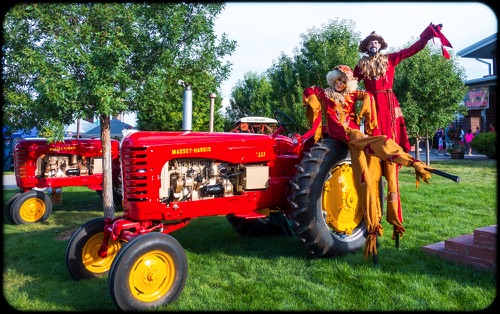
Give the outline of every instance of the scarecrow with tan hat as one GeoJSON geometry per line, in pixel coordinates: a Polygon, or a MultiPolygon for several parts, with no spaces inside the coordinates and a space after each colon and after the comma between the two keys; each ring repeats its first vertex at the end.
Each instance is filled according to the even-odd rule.
{"type": "Polygon", "coordinates": [[[326,116],[326,129],[329,137],[348,144],[351,155],[351,161],[356,189],[360,197],[360,202],[368,232],[365,249],[365,257],[377,255],[376,240],[377,236],[382,236],[381,213],[378,185],[382,174],[381,161],[389,162],[404,166],[412,167],[416,170],[417,180],[417,188],[420,179],[427,183],[430,178],[429,169],[433,169],[416,160],[406,152],[393,140],[384,135],[372,136],[374,130],[378,128],[377,112],[372,94],[366,91],[356,89],[358,84],[350,67],[343,65],[338,65],[325,76],[329,87],[324,89],[316,86],[306,88],[303,93],[303,104],[306,108],[306,114],[312,127],[303,137],[314,136],[316,142],[323,136],[322,117],[324,112],[326,116]],[[361,109],[357,115],[355,102],[362,101],[361,109]],[[363,117],[365,134],[360,131],[360,122],[363,117]]]}
{"type": "MultiPolygon", "coordinates": [[[[372,93],[375,99],[377,114],[378,126],[373,130],[372,135],[384,135],[393,140],[407,152],[411,150],[402,111],[398,101],[393,91],[393,84],[396,66],[403,60],[414,55],[425,47],[430,39],[440,38],[442,52],[445,58],[450,58],[444,46],[452,47],[450,43],[441,32],[442,24],[436,25],[431,23],[421,34],[419,40],[409,47],[393,53],[383,54],[379,51],[386,49],[388,45],[382,36],[373,32],[362,41],[359,46],[359,51],[365,54],[359,61],[354,70],[354,75],[359,81],[363,80],[366,91],[372,93]]],[[[387,211],[387,221],[394,225],[393,239],[398,239],[404,233],[401,202],[399,193],[398,174],[400,166],[393,162],[383,162],[383,172],[388,184],[387,211]]]]}

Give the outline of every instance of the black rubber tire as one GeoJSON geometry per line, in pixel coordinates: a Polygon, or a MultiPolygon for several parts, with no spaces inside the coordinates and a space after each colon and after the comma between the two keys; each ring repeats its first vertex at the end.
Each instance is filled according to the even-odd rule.
{"type": "MultiPolygon", "coordinates": [[[[333,229],[325,220],[326,213],[336,211],[338,207],[323,208],[323,203],[330,204],[332,202],[324,202],[325,192],[324,188],[325,184],[330,178],[330,173],[347,164],[350,170],[350,160],[348,156],[349,151],[347,145],[329,138],[326,138],[314,145],[304,156],[303,160],[297,166],[297,172],[291,183],[291,189],[289,200],[292,208],[289,217],[292,223],[292,229],[307,251],[314,257],[333,257],[356,251],[363,247],[366,241],[367,230],[357,202],[354,202],[355,214],[358,221],[352,220],[353,228],[350,234],[333,229]]],[[[357,200],[357,193],[353,183],[346,190],[340,189],[334,193],[344,193],[342,199],[353,198],[357,200]]],[[[334,206],[343,206],[338,204],[334,206]]]]}
{"type": "Polygon", "coordinates": [[[15,224],[12,219],[11,212],[11,207],[14,202],[22,193],[20,190],[10,197],[10,198],[7,203],[4,211],[6,219],[9,224],[15,224]]]}
{"type": "Polygon", "coordinates": [[[279,225],[274,224],[269,217],[264,218],[246,219],[241,217],[237,217],[233,214],[227,214],[226,217],[228,221],[233,227],[234,230],[239,234],[245,237],[255,237],[271,235],[277,235],[283,233],[283,228],[279,225]]]}
{"type": "Polygon", "coordinates": [[[101,277],[107,275],[114,259],[123,245],[119,240],[115,241],[109,239],[108,244],[108,256],[102,259],[97,253],[102,243],[102,239],[104,234],[104,218],[97,218],[87,222],[77,229],[70,238],[67,245],[65,255],[67,268],[72,277],[76,280],[88,279],[92,278],[101,277]]]}
{"type": "Polygon", "coordinates": [[[49,196],[43,191],[32,190],[25,192],[15,198],[8,209],[8,216],[12,221],[12,223],[16,225],[23,224],[30,224],[47,220],[51,214],[52,210],[52,202],[49,196]]]}
{"type": "Polygon", "coordinates": [[[188,269],[187,258],[182,247],[176,239],[169,235],[157,232],[153,232],[138,236],[129,242],[120,251],[113,262],[108,279],[108,288],[114,304],[123,311],[137,311],[159,306],[175,301],[181,294],[186,282],[188,269]]]}
{"type": "Polygon", "coordinates": [[[122,195],[121,191],[117,190],[118,189],[113,189],[113,199],[114,205],[118,206],[122,206],[122,195]]]}
{"type": "MultiPolygon", "coordinates": [[[[121,191],[115,188],[113,188],[113,201],[114,205],[118,206],[122,206],[122,195],[121,191]]],[[[102,198],[102,190],[96,190],[95,192],[102,198]]]]}

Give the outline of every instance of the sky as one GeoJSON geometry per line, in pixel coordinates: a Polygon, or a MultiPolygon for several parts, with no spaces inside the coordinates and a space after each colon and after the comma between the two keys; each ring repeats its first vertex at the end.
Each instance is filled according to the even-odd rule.
{"type": "MultiPolygon", "coordinates": [[[[224,32],[230,40],[237,40],[237,49],[225,59],[233,64],[229,79],[223,82],[221,99],[224,107],[228,105],[231,91],[247,72],[264,73],[282,53],[293,57],[293,50],[301,46],[301,35],[314,28],[320,29],[331,20],[352,20],[355,24],[354,32],[359,33],[361,40],[373,31],[382,36],[390,48],[404,47],[412,38],[417,38],[430,23],[443,25],[442,32],[454,47],[445,49],[455,53],[481,40],[498,32],[498,20],[493,9],[481,2],[372,2],[228,2],[215,21],[215,34],[219,37],[224,32]]],[[[467,79],[479,78],[488,75],[488,65],[470,58],[460,58],[460,64],[466,71],[467,79]]],[[[128,115],[124,121],[135,126],[135,117],[128,115]]],[[[429,41],[428,45],[440,45],[439,40],[429,41]]]]}

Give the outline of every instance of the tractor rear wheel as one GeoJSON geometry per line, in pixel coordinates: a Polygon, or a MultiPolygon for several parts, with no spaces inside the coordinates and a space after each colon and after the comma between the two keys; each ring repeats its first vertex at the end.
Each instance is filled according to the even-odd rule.
{"type": "Polygon", "coordinates": [[[44,191],[30,190],[18,196],[12,201],[11,206],[7,208],[9,217],[13,224],[27,224],[44,221],[48,219],[52,211],[52,202],[49,196],[44,191]]]}
{"type": "Polygon", "coordinates": [[[87,222],[75,231],[68,242],[65,255],[67,268],[72,277],[76,280],[87,279],[99,277],[106,275],[111,267],[113,260],[122,246],[122,242],[109,239],[108,244],[107,256],[103,258],[98,255],[98,251],[103,243],[104,227],[104,218],[97,218],[87,222]]]}
{"type": "Polygon", "coordinates": [[[349,151],[347,145],[332,139],[326,138],[316,144],[305,154],[303,159],[297,167],[297,172],[291,183],[291,192],[289,198],[292,208],[289,217],[292,223],[292,229],[308,252],[315,257],[328,257],[337,256],[356,251],[363,247],[366,241],[367,232],[362,211],[359,205],[358,195],[354,183],[350,161],[347,157],[349,151]]]}
{"type": "Polygon", "coordinates": [[[175,301],[180,295],[186,283],[188,267],[187,258],[183,249],[176,239],[169,235],[157,232],[153,232],[137,236],[129,242],[120,251],[113,262],[108,279],[108,288],[114,304],[123,311],[137,311],[159,306],[175,301]]]}

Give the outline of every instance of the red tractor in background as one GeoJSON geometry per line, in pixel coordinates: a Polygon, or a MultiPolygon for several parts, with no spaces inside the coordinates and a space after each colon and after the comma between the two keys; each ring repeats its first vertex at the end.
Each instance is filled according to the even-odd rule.
{"type": "Polygon", "coordinates": [[[122,310],[141,310],[170,303],[179,297],[186,283],[188,267],[186,255],[181,245],[170,233],[188,225],[192,219],[223,214],[236,231],[242,235],[251,236],[290,230],[309,253],[315,257],[341,255],[361,249],[366,241],[367,232],[354,183],[347,145],[329,138],[327,134],[316,145],[313,138],[299,135],[297,124],[281,111],[275,111],[275,117],[279,126],[273,134],[202,132],[181,131],[175,132],[140,131],[124,136],[120,146],[123,217],[92,219],[76,230],[69,240],[65,253],[67,269],[75,281],[107,275],[109,292],[115,305],[122,310]]]}
{"type": "MultiPolygon", "coordinates": [[[[20,140],[14,147],[14,169],[16,181],[19,191],[12,196],[6,207],[6,217],[11,224],[24,224],[44,221],[48,219],[52,211],[52,201],[60,196],[62,187],[75,186],[85,186],[102,194],[103,169],[102,162],[102,144],[100,139],[65,139],[59,142],[49,143],[44,138],[34,138],[20,140]],[[51,195],[47,194],[51,190],[51,195]]],[[[121,186],[119,178],[120,171],[119,148],[119,141],[111,140],[112,167],[115,203],[121,202],[121,196],[119,190],[121,186]]]]}

